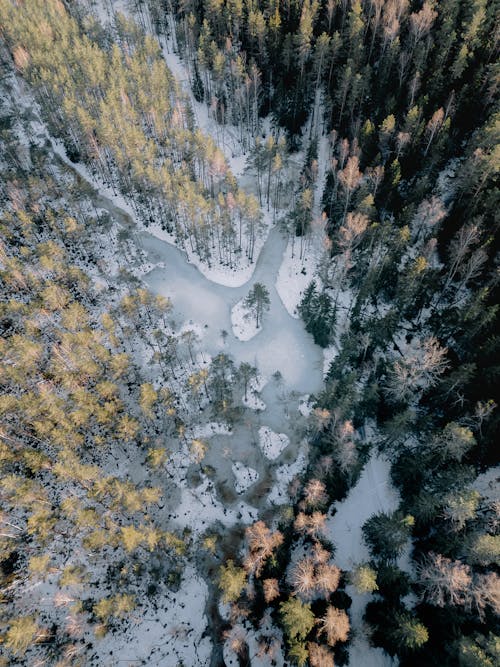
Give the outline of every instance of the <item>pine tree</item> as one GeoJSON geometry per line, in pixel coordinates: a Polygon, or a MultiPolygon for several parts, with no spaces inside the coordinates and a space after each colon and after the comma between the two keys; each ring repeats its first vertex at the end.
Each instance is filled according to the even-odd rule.
{"type": "Polygon", "coordinates": [[[246,308],[251,311],[255,319],[257,329],[261,325],[264,311],[269,310],[270,304],[270,298],[268,289],[262,283],[255,283],[253,287],[248,294],[243,303],[246,308]]]}
{"type": "Polygon", "coordinates": [[[296,639],[301,640],[305,639],[314,626],[315,622],[315,618],[309,604],[304,604],[298,599],[292,597],[280,604],[280,612],[283,625],[287,636],[292,640],[296,639]]]}
{"type": "Polygon", "coordinates": [[[385,513],[377,514],[367,520],[363,526],[363,534],[373,556],[385,560],[394,560],[400,555],[407,543],[414,520],[411,515],[404,516],[401,512],[397,511],[390,515],[385,513]]]}

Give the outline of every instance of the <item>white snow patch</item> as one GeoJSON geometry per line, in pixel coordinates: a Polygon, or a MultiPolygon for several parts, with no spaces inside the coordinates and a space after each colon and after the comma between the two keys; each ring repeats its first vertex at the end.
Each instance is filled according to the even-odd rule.
{"type": "Polygon", "coordinates": [[[296,248],[297,243],[294,239],[289,241],[283,255],[282,262],[275,283],[276,289],[283,304],[290,315],[295,318],[300,318],[296,308],[300,302],[304,291],[313,279],[317,263],[316,257],[313,253],[309,254],[304,258],[300,259],[296,248]]]}
{"type": "Polygon", "coordinates": [[[242,341],[248,341],[261,331],[261,327],[257,328],[255,319],[244,305],[244,298],[234,305],[231,311],[231,319],[232,329],[235,337],[242,341]]]}
{"type": "Polygon", "coordinates": [[[262,411],[266,409],[266,403],[260,398],[259,393],[269,380],[259,373],[256,378],[251,378],[247,391],[247,396],[242,396],[242,402],[244,406],[250,409],[258,411],[262,411]]]}
{"type": "MultiPolygon", "coordinates": [[[[336,515],[327,521],[327,535],[336,546],[335,561],[342,570],[350,570],[358,564],[369,561],[370,555],[362,535],[362,527],[366,520],[376,513],[382,512],[391,513],[399,507],[400,497],[390,482],[390,462],[382,455],[375,453],[370,458],[363,470],[361,476],[344,501],[335,503],[336,515]]],[[[371,647],[366,639],[367,632],[363,625],[362,618],[366,604],[371,598],[370,594],[359,595],[352,586],[347,586],[346,591],[352,598],[351,615],[351,626],[354,632],[354,639],[349,649],[350,664],[362,667],[386,667],[399,664],[381,649],[371,647]]],[[[398,566],[405,565],[409,555],[405,553],[398,561],[398,566]]]]}
{"type": "MultiPolygon", "coordinates": [[[[397,667],[400,661],[396,658],[393,658],[381,648],[371,646],[365,636],[361,634],[357,634],[349,648],[349,664],[353,667],[397,667]]],[[[361,632],[368,633],[368,627],[361,632]]]]}
{"type": "Polygon", "coordinates": [[[233,509],[227,509],[217,500],[215,490],[211,481],[203,475],[204,479],[201,484],[194,489],[182,488],[180,502],[176,507],[171,517],[172,521],[181,528],[189,527],[195,535],[201,534],[211,525],[217,521],[226,526],[230,526],[240,522],[247,524],[255,522],[258,517],[258,511],[242,501],[233,509]]]}
{"type": "Polygon", "coordinates": [[[176,593],[169,591],[155,599],[159,604],[156,609],[146,596],[139,601],[144,605],[134,612],[125,631],[107,635],[100,641],[94,642],[94,654],[104,665],[133,664],[161,665],[165,667],[174,667],[182,662],[193,667],[201,667],[209,663],[212,647],[209,638],[203,636],[207,623],[203,610],[205,606],[208,592],[207,585],[191,566],[187,566],[179,589],[176,593]]]}
{"type": "Polygon", "coordinates": [[[258,472],[254,469],[246,466],[240,462],[235,462],[232,466],[232,471],[235,477],[235,490],[239,495],[245,491],[258,480],[259,476],[258,472]]]}
{"type": "Polygon", "coordinates": [[[265,456],[270,460],[274,460],[279,457],[283,450],[288,446],[290,441],[287,435],[283,433],[276,433],[266,426],[262,426],[259,430],[259,445],[265,456]]]}
{"type": "Polygon", "coordinates": [[[300,474],[305,468],[307,464],[307,459],[305,451],[301,450],[293,463],[283,465],[277,468],[275,475],[275,483],[268,497],[268,501],[272,504],[277,505],[285,504],[290,502],[290,498],[288,492],[288,486],[294,477],[300,474]]]}
{"type": "Polygon", "coordinates": [[[500,494],[500,465],[489,469],[484,473],[478,476],[471,486],[472,488],[480,493],[482,497],[489,501],[498,501],[500,494]]]}
{"type": "Polygon", "coordinates": [[[323,375],[325,378],[328,373],[330,366],[332,362],[338,354],[339,352],[335,345],[332,345],[323,349],[323,375]]]}
{"type": "Polygon", "coordinates": [[[380,512],[392,512],[398,508],[400,499],[390,480],[390,463],[383,455],[373,454],[365,466],[357,483],[350,491],[345,501],[333,503],[336,510],[335,516],[327,521],[327,529],[331,539],[337,546],[335,557],[336,564],[342,569],[349,570],[358,563],[368,561],[370,557],[368,549],[363,541],[362,530],[362,525],[373,515],[380,512]]]}
{"type": "Polygon", "coordinates": [[[222,422],[207,422],[207,423],[196,425],[189,429],[189,433],[192,438],[202,439],[203,438],[209,438],[215,435],[230,435],[231,433],[230,427],[226,423],[222,422]]]}
{"type": "Polygon", "coordinates": [[[310,401],[310,394],[305,394],[299,397],[298,410],[301,415],[305,417],[309,417],[313,410],[313,408],[309,401],[310,401]]]}

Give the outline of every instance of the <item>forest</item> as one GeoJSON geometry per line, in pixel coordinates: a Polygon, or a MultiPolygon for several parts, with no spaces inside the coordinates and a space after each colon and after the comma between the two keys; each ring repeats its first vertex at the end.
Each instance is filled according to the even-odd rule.
{"type": "Polygon", "coordinates": [[[500,7],[492,0],[0,0],[0,665],[42,666],[283,667],[492,667],[500,662],[500,350],[499,269],[500,7]]]}

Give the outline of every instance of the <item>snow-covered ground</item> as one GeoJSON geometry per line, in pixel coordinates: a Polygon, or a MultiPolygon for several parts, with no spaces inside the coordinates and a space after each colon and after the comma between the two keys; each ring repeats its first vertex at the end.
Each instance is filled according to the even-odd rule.
{"type": "MultiPolygon", "coordinates": [[[[393,512],[398,508],[401,497],[390,481],[390,463],[382,454],[373,453],[365,466],[357,483],[351,490],[344,501],[334,503],[335,515],[327,520],[327,536],[336,545],[335,562],[342,570],[352,570],[356,565],[364,563],[370,559],[370,555],[362,535],[362,526],[372,515],[381,512],[393,512]]],[[[354,639],[349,649],[350,665],[357,667],[388,667],[399,664],[381,649],[372,647],[368,643],[362,619],[367,602],[372,598],[371,594],[360,595],[350,584],[345,590],[352,597],[351,616],[351,626],[354,632],[354,639]]],[[[398,562],[398,566],[408,571],[409,567],[408,548],[398,562]]]]}
{"type": "Polygon", "coordinates": [[[304,444],[293,463],[280,466],[276,469],[275,474],[276,481],[268,497],[269,504],[280,505],[290,503],[290,497],[288,491],[288,487],[290,483],[295,477],[303,472],[307,464],[307,458],[306,454],[307,446],[304,444]]]}
{"type": "Polygon", "coordinates": [[[258,480],[259,476],[258,472],[252,468],[244,465],[240,462],[237,462],[232,465],[232,470],[235,477],[235,488],[238,494],[242,493],[245,491],[258,480]]]}
{"type": "Polygon", "coordinates": [[[204,633],[207,622],[203,613],[208,593],[207,585],[192,566],[187,566],[177,592],[168,592],[162,597],[160,608],[155,607],[148,598],[141,600],[141,606],[134,612],[125,632],[117,632],[95,642],[91,662],[86,664],[111,666],[145,664],[153,666],[172,667],[183,664],[193,667],[204,667],[209,664],[212,647],[210,639],[204,633]]]}
{"type": "Polygon", "coordinates": [[[266,426],[262,426],[259,430],[259,445],[265,456],[270,460],[274,460],[279,457],[283,450],[288,446],[290,441],[287,435],[283,433],[276,433],[266,426]]]}
{"type": "Polygon", "coordinates": [[[261,328],[257,328],[255,319],[244,305],[244,299],[237,302],[233,307],[231,311],[231,322],[234,335],[241,341],[247,341],[254,337],[259,332],[261,328]]]}
{"type": "Polygon", "coordinates": [[[266,404],[260,397],[260,393],[268,381],[265,377],[258,372],[257,377],[251,379],[247,391],[247,395],[242,397],[242,404],[253,410],[262,411],[266,409],[266,404]]]}
{"type": "Polygon", "coordinates": [[[472,485],[472,488],[480,493],[482,497],[491,502],[498,501],[500,494],[500,465],[489,469],[484,473],[478,476],[472,485]]]}

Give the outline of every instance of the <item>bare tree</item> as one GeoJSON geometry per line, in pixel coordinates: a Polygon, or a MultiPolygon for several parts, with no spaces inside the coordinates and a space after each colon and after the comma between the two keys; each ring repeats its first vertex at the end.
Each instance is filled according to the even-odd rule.
{"type": "Polygon", "coordinates": [[[401,361],[394,361],[389,371],[386,384],[386,391],[389,399],[395,402],[408,400],[413,392],[426,389],[436,384],[439,377],[449,365],[446,359],[447,348],[442,348],[434,336],[427,339],[417,341],[414,350],[409,352],[401,361]]]}
{"type": "Polygon", "coordinates": [[[440,131],[443,126],[445,113],[443,108],[441,107],[436,110],[427,124],[426,129],[427,143],[426,147],[424,151],[424,156],[426,156],[433,140],[436,135],[440,131]]]}
{"type": "Polygon", "coordinates": [[[438,196],[433,196],[429,199],[426,199],[421,202],[411,223],[413,236],[415,244],[419,241],[422,236],[422,241],[428,240],[429,234],[436,234],[440,224],[446,216],[446,209],[442,200],[438,196]]]}
{"type": "Polygon", "coordinates": [[[422,590],[422,597],[430,603],[439,607],[450,605],[464,606],[468,603],[472,585],[472,580],[470,567],[460,561],[453,561],[440,554],[430,552],[417,568],[418,580],[422,590]]]}
{"type": "Polygon", "coordinates": [[[484,610],[489,605],[493,611],[497,616],[500,615],[500,578],[498,574],[494,572],[489,572],[484,574],[477,574],[474,581],[474,585],[471,594],[471,604],[482,620],[484,616],[484,610]]]}
{"type": "Polygon", "coordinates": [[[291,578],[291,582],[295,592],[304,599],[307,599],[313,596],[316,591],[317,585],[315,573],[315,566],[314,561],[310,558],[305,558],[298,561],[292,571],[291,578]]]}
{"type": "Polygon", "coordinates": [[[297,516],[294,525],[295,529],[299,532],[315,537],[319,535],[325,531],[326,515],[318,511],[314,511],[310,516],[300,511],[297,516]]]}
{"type": "Polygon", "coordinates": [[[309,654],[309,662],[312,667],[334,667],[334,661],[332,653],[324,646],[318,644],[313,642],[309,642],[307,646],[309,654]]]}
{"type": "Polygon", "coordinates": [[[324,483],[317,479],[309,480],[304,489],[304,498],[303,503],[305,507],[310,508],[319,507],[325,505],[328,499],[324,483]]]}
{"type": "Polygon", "coordinates": [[[283,543],[283,534],[279,531],[272,532],[263,521],[259,521],[245,529],[249,550],[249,554],[245,560],[245,569],[249,572],[254,572],[255,576],[259,577],[266,561],[272,554],[275,549],[283,543]]]}
{"type": "Polygon", "coordinates": [[[357,156],[350,156],[347,161],[346,167],[343,170],[338,172],[338,178],[343,188],[345,201],[344,208],[343,218],[342,222],[344,223],[346,218],[348,209],[352,194],[358,187],[362,178],[362,174],[359,169],[359,160],[357,156]]]}
{"type": "Polygon", "coordinates": [[[346,612],[330,605],[327,607],[326,614],[321,619],[320,632],[325,634],[329,645],[333,646],[339,641],[343,642],[347,641],[350,629],[349,617],[346,612]]]}

